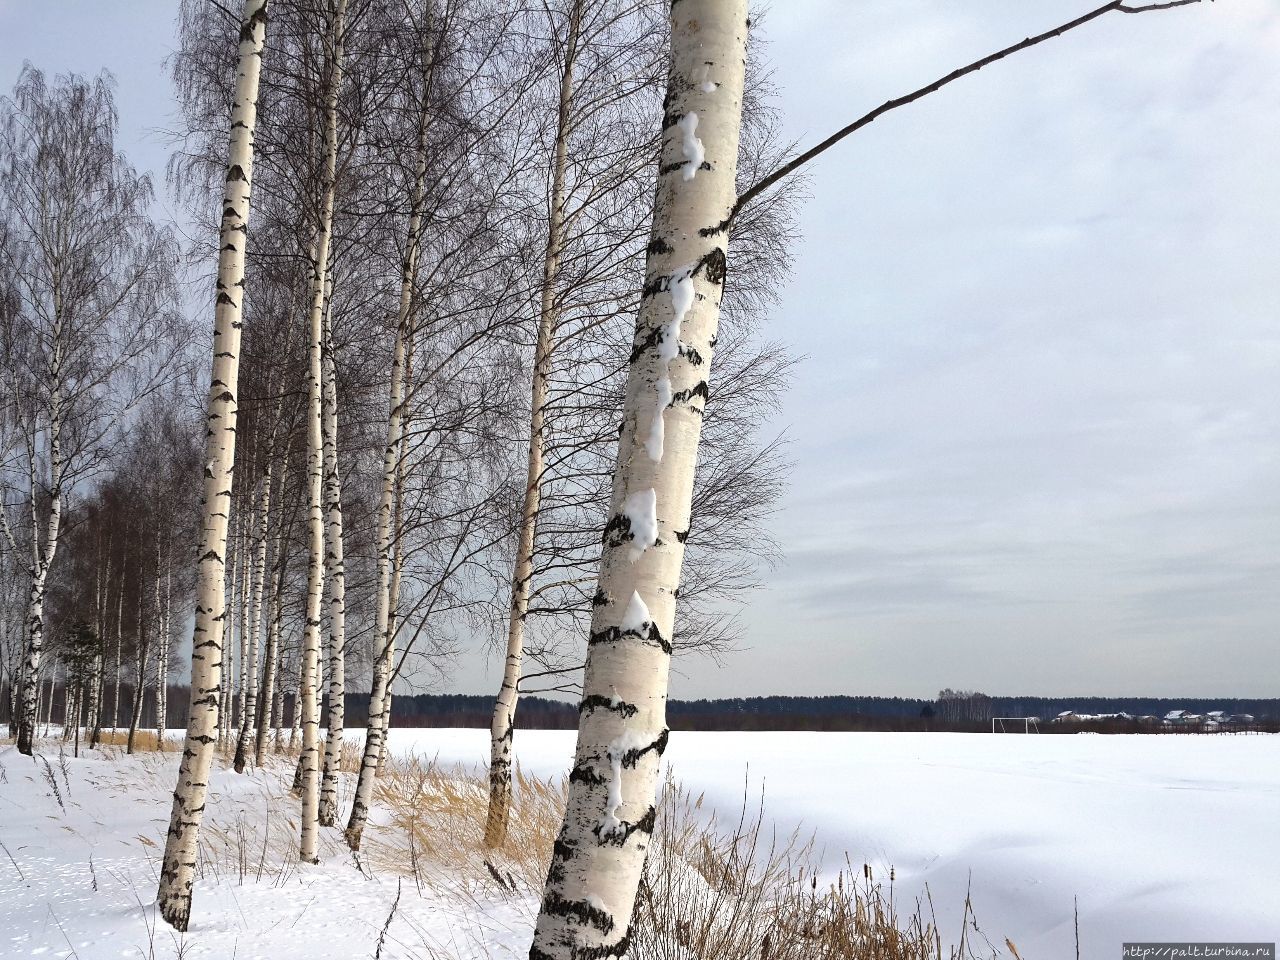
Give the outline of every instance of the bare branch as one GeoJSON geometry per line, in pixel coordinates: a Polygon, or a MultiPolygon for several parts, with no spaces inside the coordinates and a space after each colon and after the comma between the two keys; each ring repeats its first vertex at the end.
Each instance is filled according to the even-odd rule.
{"type": "Polygon", "coordinates": [[[868,125],[886,113],[920,99],[963,77],[976,72],[988,65],[1011,55],[1067,33],[1110,12],[1139,13],[1168,9],[1202,2],[1202,0],[1178,0],[1134,6],[1125,4],[1122,0],[1113,0],[1108,3],[1066,23],[1002,49],[960,68],[929,84],[903,96],[887,101],[843,128],[758,181],[739,196],[730,214],[730,221],[753,199],[854,132],[868,125]]]}

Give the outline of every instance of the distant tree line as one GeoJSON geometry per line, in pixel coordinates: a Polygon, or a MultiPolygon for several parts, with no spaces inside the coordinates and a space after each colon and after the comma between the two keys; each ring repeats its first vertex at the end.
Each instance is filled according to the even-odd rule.
{"type": "MultiPolygon", "coordinates": [[[[1047,722],[1065,710],[1088,715],[1126,713],[1134,717],[1163,715],[1179,708],[1202,715],[1214,710],[1254,716],[1258,729],[1280,725],[1280,699],[1109,697],[997,697],[944,690],[937,699],[863,696],[776,696],[668,701],[668,713],[672,730],[928,731],[987,732],[993,717],[1038,717],[1044,732],[1141,732],[1142,724],[1120,720],[1094,721],[1049,727],[1047,722]]],[[[493,700],[490,695],[420,694],[394,698],[391,715],[396,726],[482,728],[490,726],[493,700]]],[[[516,726],[521,729],[575,729],[579,717],[574,704],[532,695],[522,698],[516,726]]],[[[174,729],[186,723],[187,686],[169,685],[166,726],[174,729]]],[[[46,682],[41,691],[42,717],[60,725],[67,691],[61,683],[53,692],[46,682]]],[[[349,692],[345,698],[345,724],[360,727],[367,721],[369,694],[349,692]]],[[[292,724],[294,696],[286,692],[277,711],[286,736],[292,724]]],[[[143,729],[155,726],[155,698],[145,694],[139,710],[143,729]]],[[[132,685],[121,684],[121,701],[134,703],[132,685]]],[[[0,723],[8,717],[9,697],[0,695],[0,723]]],[[[323,722],[328,723],[327,697],[321,711],[323,722]]]]}

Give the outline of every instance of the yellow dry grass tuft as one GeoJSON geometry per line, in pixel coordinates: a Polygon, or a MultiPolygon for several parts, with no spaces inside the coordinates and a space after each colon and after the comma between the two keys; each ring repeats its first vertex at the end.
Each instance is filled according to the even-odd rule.
{"type": "Polygon", "coordinates": [[[376,782],[375,801],[389,812],[393,841],[377,843],[376,858],[388,869],[406,868],[419,885],[439,885],[439,865],[446,865],[447,885],[471,894],[479,887],[496,886],[508,893],[541,893],[553,843],[559,830],[566,801],[564,786],[515,771],[510,833],[501,850],[485,849],[483,840],[488,798],[487,775],[458,768],[441,768],[436,763],[408,757],[390,763],[376,782]]]}
{"type": "MultiPolygon", "coordinates": [[[[134,742],[134,752],[167,752],[182,751],[182,737],[170,735],[162,743],[154,730],[140,730],[135,733],[134,742]]],[[[101,729],[99,736],[99,746],[127,748],[128,740],[128,729],[101,729]]]]}

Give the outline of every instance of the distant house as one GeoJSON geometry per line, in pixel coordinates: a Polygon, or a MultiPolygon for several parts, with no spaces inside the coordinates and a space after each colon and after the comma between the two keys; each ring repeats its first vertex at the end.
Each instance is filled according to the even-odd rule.
{"type": "Polygon", "coordinates": [[[1082,723],[1116,721],[1133,721],[1133,716],[1125,712],[1097,714],[1082,713],[1066,710],[1057,715],[1052,722],[1059,723],[1082,723]]]}

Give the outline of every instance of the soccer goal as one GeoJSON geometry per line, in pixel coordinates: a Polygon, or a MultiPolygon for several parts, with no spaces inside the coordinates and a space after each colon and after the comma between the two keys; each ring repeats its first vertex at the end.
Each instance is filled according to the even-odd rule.
{"type": "Polygon", "coordinates": [[[992,733],[1039,733],[1038,718],[1027,717],[992,718],[992,733]]]}

